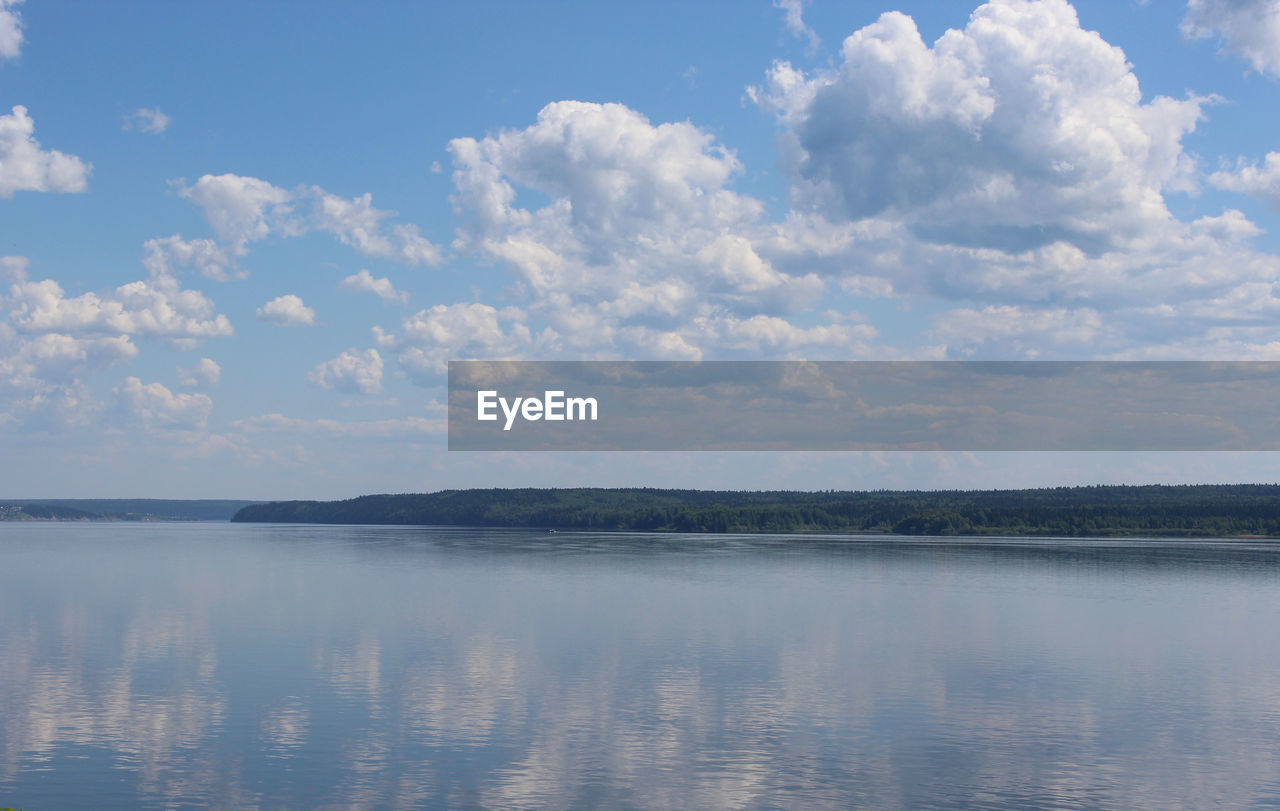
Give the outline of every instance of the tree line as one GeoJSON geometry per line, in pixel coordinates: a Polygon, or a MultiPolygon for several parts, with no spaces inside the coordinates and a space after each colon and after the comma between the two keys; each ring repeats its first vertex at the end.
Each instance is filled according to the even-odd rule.
{"type": "Polygon", "coordinates": [[[833,532],[926,535],[1138,536],[1280,536],[1280,485],[1149,486],[1103,486],[981,491],[707,491],[640,488],[488,489],[446,490],[433,493],[369,495],[342,501],[283,501],[244,506],[231,520],[239,522],[440,525],[491,527],[525,527],[555,529],[743,533],[833,532]]]}

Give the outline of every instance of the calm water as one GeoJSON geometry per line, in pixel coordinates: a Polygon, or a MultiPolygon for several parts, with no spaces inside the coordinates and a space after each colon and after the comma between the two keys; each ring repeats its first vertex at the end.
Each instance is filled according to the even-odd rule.
{"type": "Polygon", "coordinates": [[[95,807],[913,807],[1183,807],[1280,805],[1280,552],[1265,544],[1017,541],[997,542],[576,534],[412,528],[143,524],[8,523],[0,525],[0,804],[29,809],[95,807]]]}

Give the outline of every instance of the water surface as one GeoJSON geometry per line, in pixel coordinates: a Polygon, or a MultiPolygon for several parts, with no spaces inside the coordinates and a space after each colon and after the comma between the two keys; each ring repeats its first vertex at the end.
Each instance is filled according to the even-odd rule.
{"type": "Polygon", "coordinates": [[[423,528],[104,523],[9,523],[0,525],[0,806],[28,807],[821,807],[1180,807],[1280,805],[1280,551],[1265,542],[949,540],[614,534],[423,528]]]}

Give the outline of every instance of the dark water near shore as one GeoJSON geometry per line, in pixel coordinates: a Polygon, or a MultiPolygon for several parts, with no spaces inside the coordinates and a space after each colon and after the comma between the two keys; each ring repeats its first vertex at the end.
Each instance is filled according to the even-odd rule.
{"type": "Polygon", "coordinates": [[[186,807],[1133,807],[1280,806],[1280,548],[1264,542],[953,540],[578,534],[456,529],[185,524],[0,524],[0,808],[186,807]]]}

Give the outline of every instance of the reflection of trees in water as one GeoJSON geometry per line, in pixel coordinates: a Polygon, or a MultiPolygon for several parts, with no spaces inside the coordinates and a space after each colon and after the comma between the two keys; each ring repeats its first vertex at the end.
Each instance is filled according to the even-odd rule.
{"type": "MultiPolygon", "coordinates": [[[[612,569],[649,563],[661,569],[677,569],[692,564],[708,565],[726,557],[745,562],[781,557],[798,563],[815,558],[846,566],[914,561],[926,566],[971,563],[982,567],[1039,564],[1049,567],[1091,567],[1104,565],[1118,575],[1120,566],[1132,571],[1188,571],[1198,576],[1223,570],[1233,576],[1280,578],[1280,544],[1273,540],[1173,539],[1105,539],[998,537],[947,537],[804,534],[775,535],[565,531],[552,534],[540,530],[436,527],[359,527],[337,530],[350,535],[344,547],[359,560],[378,565],[430,565],[441,556],[461,560],[500,557],[518,559],[523,566],[559,568],[575,565],[612,569]]],[[[260,528],[265,540],[287,548],[301,549],[332,533],[335,528],[302,525],[260,528]]]]}

